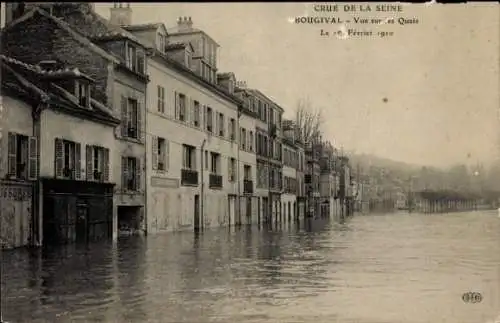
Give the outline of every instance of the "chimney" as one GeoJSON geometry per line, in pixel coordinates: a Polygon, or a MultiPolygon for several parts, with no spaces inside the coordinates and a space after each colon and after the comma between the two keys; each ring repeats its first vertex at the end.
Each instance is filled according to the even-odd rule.
{"type": "Polygon", "coordinates": [[[193,22],[192,21],[191,17],[187,17],[183,16],[185,17],[179,17],[177,23],[179,31],[188,31],[192,29],[193,22]]]}
{"type": "Polygon", "coordinates": [[[113,8],[110,8],[110,23],[120,26],[127,25],[131,25],[132,23],[132,10],[130,6],[130,3],[118,2],[114,2],[113,8]]]}
{"type": "Polygon", "coordinates": [[[247,87],[247,85],[245,81],[237,81],[236,84],[237,87],[242,89],[246,89],[247,87]]]}

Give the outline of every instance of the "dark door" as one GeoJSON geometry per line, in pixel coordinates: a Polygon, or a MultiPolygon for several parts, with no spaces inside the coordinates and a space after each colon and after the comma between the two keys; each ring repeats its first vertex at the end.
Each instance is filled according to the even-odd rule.
{"type": "Polygon", "coordinates": [[[261,198],[259,197],[257,197],[257,219],[259,225],[261,222],[261,198]]]}
{"type": "Polygon", "coordinates": [[[77,205],[76,228],[76,242],[78,243],[87,242],[88,240],[88,209],[86,205],[77,205]]]}
{"type": "Polygon", "coordinates": [[[59,238],[59,233],[57,229],[58,227],[54,217],[55,209],[55,204],[53,198],[49,197],[45,197],[43,201],[43,242],[46,244],[54,244],[58,242],[59,238]]]}
{"type": "Polygon", "coordinates": [[[292,217],[292,215],[291,202],[288,202],[288,221],[290,221],[292,217]]]}
{"type": "Polygon", "coordinates": [[[199,232],[201,226],[200,223],[200,202],[199,195],[197,194],[194,199],[194,228],[195,232],[199,232]]]}
{"type": "Polygon", "coordinates": [[[252,201],[251,197],[247,197],[246,204],[246,210],[247,224],[251,224],[252,220],[251,218],[252,214],[252,201]]]}

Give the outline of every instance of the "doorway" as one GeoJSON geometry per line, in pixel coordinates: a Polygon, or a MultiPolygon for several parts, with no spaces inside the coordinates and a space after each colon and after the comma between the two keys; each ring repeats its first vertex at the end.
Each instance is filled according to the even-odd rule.
{"type": "Polygon", "coordinates": [[[252,224],[252,201],[251,197],[247,197],[246,202],[246,212],[247,224],[252,224]]]}
{"type": "Polygon", "coordinates": [[[88,242],[88,209],[87,205],[82,204],[78,204],[80,205],[77,205],[76,224],[75,230],[76,236],[76,242],[79,243],[84,243],[88,242]]]}
{"type": "Polygon", "coordinates": [[[200,230],[201,225],[200,224],[200,197],[197,193],[194,197],[194,228],[195,232],[199,232],[200,230]]]}

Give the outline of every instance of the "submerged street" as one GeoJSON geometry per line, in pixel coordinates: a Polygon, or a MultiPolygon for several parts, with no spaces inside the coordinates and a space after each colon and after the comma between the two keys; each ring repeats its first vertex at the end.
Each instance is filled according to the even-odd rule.
{"type": "Polygon", "coordinates": [[[205,232],[196,239],[193,233],[173,233],[145,238],[135,237],[120,240],[117,244],[92,244],[88,248],[71,246],[29,255],[27,251],[13,250],[3,252],[2,302],[4,320],[11,322],[188,322],[317,322],[402,323],[423,322],[478,323],[493,322],[500,312],[500,220],[494,211],[430,215],[397,213],[353,217],[343,224],[314,220],[310,222],[270,229],[246,228],[205,232]],[[474,304],[462,301],[462,294],[469,291],[482,293],[482,302],[474,304]]]}

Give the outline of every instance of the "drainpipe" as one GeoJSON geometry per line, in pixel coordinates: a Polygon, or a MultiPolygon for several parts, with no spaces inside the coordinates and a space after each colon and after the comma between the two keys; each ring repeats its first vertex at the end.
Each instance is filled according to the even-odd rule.
{"type": "Polygon", "coordinates": [[[200,173],[201,177],[200,186],[200,214],[199,221],[200,221],[199,225],[200,227],[198,229],[204,225],[204,203],[205,199],[204,192],[204,161],[203,156],[204,158],[205,145],[207,140],[203,138],[203,141],[201,145],[201,151],[200,156],[201,154],[200,163],[201,169],[200,173]]]}
{"type": "Polygon", "coordinates": [[[40,132],[41,123],[40,125],[41,120],[40,120],[42,108],[40,105],[32,114],[32,135],[37,138],[37,177],[32,187],[32,195],[31,199],[32,203],[32,218],[31,229],[32,231],[30,244],[33,246],[41,246],[40,227],[40,215],[42,214],[40,208],[40,181],[38,175],[40,171],[40,150],[41,146],[40,139],[41,130],[40,132]]]}

